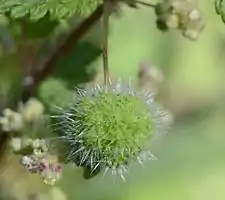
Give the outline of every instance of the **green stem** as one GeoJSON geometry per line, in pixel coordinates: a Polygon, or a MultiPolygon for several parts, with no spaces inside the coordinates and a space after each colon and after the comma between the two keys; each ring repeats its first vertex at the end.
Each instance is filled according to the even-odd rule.
{"type": "Polygon", "coordinates": [[[138,4],[150,7],[155,8],[156,6],[156,4],[149,3],[137,0],[134,2],[137,4],[138,4]]]}
{"type": "Polygon", "coordinates": [[[110,7],[111,6],[109,1],[105,1],[104,5],[103,18],[103,62],[104,78],[104,84],[107,85],[109,84],[109,74],[108,57],[108,35],[109,23],[110,7]]]}
{"type": "MultiPolygon", "coordinates": [[[[135,8],[139,8],[138,5],[138,4],[141,5],[153,8],[157,7],[156,6],[156,4],[149,3],[137,0],[135,0],[127,3],[130,7],[135,8]]],[[[123,0],[118,0],[121,2],[123,2],[123,0]]]]}

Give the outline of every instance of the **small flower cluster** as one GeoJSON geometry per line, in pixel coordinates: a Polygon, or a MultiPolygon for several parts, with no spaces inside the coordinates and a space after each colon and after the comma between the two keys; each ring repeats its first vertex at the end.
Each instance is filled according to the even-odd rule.
{"type": "Polygon", "coordinates": [[[46,140],[41,139],[19,138],[13,138],[11,142],[11,145],[13,149],[16,153],[20,153],[24,155],[20,158],[20,162],[26,170],[39,176],[44,180],[44,183],[52,185],[61,177],[62,167],[62,166],[58,161],[57,156],[52,155],[48,153],[49,151],[49,146],[46,141],[46,140]]]}
{"type": "Polygon", "coordinates": [[[11,140],[11,149],[17,154],[33,154],[38,157],[42,157],[46,155],[48,151],[48,145],[46,140],[42,139],[34,139],[28,138],[22,137],[24,138],[17,137],[13,137],[11,140]]]}
{"type": "Polygon", "coordinates": [[[38,156],[30,155],[26,155],[22,157],[20,161],[23,166],[32,173],[34,173],[40,176],[43,180],[45,184],[53,185],[61,176],[62,169],[62,165],[52,156],[36,157],[38,156]]]}
{"type": "Polygon", "coordinates": [[[27,123],[31,123],[35,122],[41,118],[44,112],[44,107],[42,104],[42,103],[35,99],[30,99],[27,103],[23,105],[21,102],[19,105],[18,111],[14,111],[8,108],[7,107],[4,111],[3,109],[3,115],[4,116],[0,117],[0,123],[2,127],[2,130],[6,132],[18,132],[22,130],[27,123]]]}
{"type": "Polygon", "coordinates": [[[43,104],[36,99],[33,98],[24,104],[20,103],[17,112],[7,108],[3,111],[3,115],[0,119],[0,123],[3,131],[7,132],[12,133],[12,138],[10,144],[12,149],[14,153],[22,156],[20,162],[26,170],[32,173],[36,174],[42,178],[46,184],[53,184],[60,178],[61,174],[62,168],[61,164],[57,161],[57,157],[49,153],[49,145],[46,139],[34,139],[30,134],[34,132],[34,125],[38,124],[43,119],[44,113],[44,108],[43,104]],[[17,133],[22,134],[22,137],[14,136],[19,134],[17,133]],[[29,134],[29,138],[26,137],[26,132],[30,133],[29,134]]]}
{"type": "Polygon", "coordinates": [[[157,18],[156,23],[158,28],[163,31],[166,31],[170,29],[177,29],[181,31],[183,36],[188,38],[192,40],[196,40],[204,28],[204,21],[203,21],[201,13],[197,7],[196,3],[191,0],[165,0],[162,2],[157,4],[155,8],[155,12],[157,16],[157,18]]]}

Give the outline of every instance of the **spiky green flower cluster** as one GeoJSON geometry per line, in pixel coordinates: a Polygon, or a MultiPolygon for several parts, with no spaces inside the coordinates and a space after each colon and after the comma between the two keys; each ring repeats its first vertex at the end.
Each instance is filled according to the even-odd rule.
{"type": "Polygon", "coordinates": [[[136,92],[130,87],[123,86],[119,84],[114,86],[112,85],[106,87],[97,86],[94,88],[83,91],[78,90],[74,100],[67,110],[64,110],[62,114],[56,117],[61,121],[57,129],[60,130],[61,137],[68,146],[68,160],[74,162],[79,166],[83,167],[91,173],[98,171],[111,169],[123,177],[123,172],[127,170],[127,166],[135,160],[141,162],[148,158],[153,158],[149,148],[153,137],[160,130],[159,128],[163,125],[160,117],[163,112],[159,111],[153,100],[153,96],[136,92]]]}
{"type": "Polygon", "coordinates": [[[10,16],[13,18],[19,18],[27,16],[32,20],[38,20],[42,18],[48,13],[50,13],[51,18],[56,19],[56,20],[68,17],[74,14],[75,13],[84,16],[88,15],[91,12],[96,8],[98,4],[102,2],[102,0],[81,0],[83,1],[77,0],[0,0],[0,12],[1,14],[5,14],[6,12],[10,12],[10,16]]]}
{"type": "Polygon", "coordinates": [[[192,0],[165,0],[162,2],[157,4],[155,11],[157,16],[157,20],[156,22],[159,29],[163,31],[166,31],[170,29],[176,29],[181,31],[182,35],[188,38],[193,40],[197,39],[199,35],[204,28],[204,21],[203,21],[201,13],[196,4],[197,3],[192,0]]]}

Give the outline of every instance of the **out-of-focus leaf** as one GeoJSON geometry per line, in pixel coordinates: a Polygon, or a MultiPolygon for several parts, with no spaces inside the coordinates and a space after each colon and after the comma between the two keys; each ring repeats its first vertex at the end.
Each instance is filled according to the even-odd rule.
{"type": "Polygon", "coordinates": [[[44,17],[48,11],[45,6],[46,5],[42,5],[40,6],[30,10],[30,16],[31,14],[30,19],[33,21],[35,21],[40,19],[44,17]]]}
{"type": "MultiPolygon", "coordinates": [[[[33,17],[38,18],[40,17],[40,14],[42,17],[40,20],[32,21],[28,20],[24,21],[24,27],[26,30],[26,34],[29,39],[44,38],[49,36],[54,30],[57,26],[58,26],[59,22],[55,20],[51,20],[50,17],[49,13],[45,14],[45,13],[45,9],[43,13],[34,11],[38,15],[33,15],[33,17]],[[44,16],[43,16],[42,15],[44,14],[44,16]]],[[[21,37],[20,20],[9,19],[9,26],[8,26],[11,32],[15,38],[21,37]]]]}
{"type": "Polygon", "coordinates": [[[83,83],[88,82],[96,75],[96,70],[93,65],[90,64],[101,55],[101,49],[94,45],[89,42],[83,41],[79,42],[68,55],[60,61],[56,69],[55,76],[61,78],[67,82],[73,89],[75,85],[83,83]]]}
{"type": "Polygon", "coordinates": [[[54,78],[50,78],[42,83],[39,89],[39,96],[44,104],[49,108],[52,109],[57,108],[54,106],[62,107],[66,106],[70,101],[72,97],[72,92],[66,87],[66,83],[63,81],[59,79],[54,78]]]}
{"type": "Polygon", "coordinates": [[[215,9],[217,14],[221,16],[222,21],[225,23],[225,1],[223,0],[215,0],[214,4],[215,2],[215,9]]]}
{"type": "Polygon", "coordinates": [[[16,7],[11,10],[11,16],[14,18],[19,18],[23,17],[28,14],[29,10],[28,11],[27,7],[23,6],[25,7],[19,6],[16,7]]]}
{"type": "MultiPolygon", "coordinates": [[[[27,34],[29,38],[43,38],[49,36],[57,26],[58,26],[59,22],[55,20],[50,20],[50,18],[49,13],[42,18],[36,22],[27,22],[26,25],[27,34]]],[[[38,16],[35,17],[38,18],[38,16]]],[[[39,14],[41,13],[36,13],[39,14]]]]}

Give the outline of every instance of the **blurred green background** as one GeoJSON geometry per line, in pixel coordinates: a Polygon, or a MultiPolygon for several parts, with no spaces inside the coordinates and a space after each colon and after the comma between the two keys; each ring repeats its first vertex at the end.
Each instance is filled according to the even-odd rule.
{"type": "MultiPolygon", "coordinates": [[[[159,101],[174,114],[174,123],[169,133],[159,138],[154,145],[153,152],[158,159],[157,161],[150,161],[143,167],[136,165],[131,168],[130,172],[126,177],[126,183],[109,175],[102,177],[97,177],[90,180],[83,180],[79,169],[72,166],[65,170],[63,179],[54,187],[46,186],[38,179],[29,174],[17,163],[18,159],[10,155],[7,156],[4,170],[1,176],[1,184],[5,193],[10,194],[15,198],[23,200],[27,199],[70,200],[198,200],[225,200],[225,194],[225,87],[225,26],[215,13],[212,0],[199,0],[199,6],[203,12],[206,23],[206,28],[195,43],[181,36],[179,32],[161,33],[155,26],[155,16],[151,9],[144,7],[138,10],[124,7],[120,16],[113,16],[110,23],[109,50],[109,63],[112,76],[119,78],[136,78],[139,64],[142,60],[147,60],[156,65],[164,75],[164,81],[159,90],[159,101]]],[[[6,90],[9,79],[5,74],[18,71],[12,59],[6,68],[0,68],[0,78],[2,85],[2,91],[6,90]]],[[[93,66],[101,66],[102,58],[98,56],[94,62],[90,62],[85,58],[81,61],[93,66]]],[[[74,57],[73,64],[80,65],[74,57]]]]}

